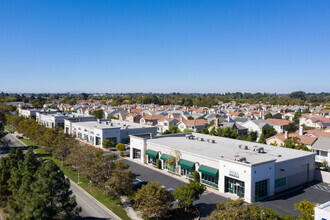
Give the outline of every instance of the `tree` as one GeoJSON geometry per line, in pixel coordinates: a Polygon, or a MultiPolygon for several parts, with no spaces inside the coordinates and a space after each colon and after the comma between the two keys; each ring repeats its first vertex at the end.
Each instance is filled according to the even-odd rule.
{"type": "Polygon", "coordinates": [[[272,114],[270,112],[265,115],[265,119],[272,118],[272,114]]]}
{"type": "Polygon", "coordinates": [[[273,136],[277,133],[275,129],[272,127],[268,126],[264,126],[262,129],[262,133],[265,139],[269,138],[269,137],[273,136]]]}
{"type": "Polygon", "coordinates": [[[194,117],[193,117],[189,115],[187,118],[189,120],[194,120],[194,117]]]}
{"type": "Polygon", "coordinates": [[[107,118],[108,119],[118,119],[118,118],[112,115],[108,115],[107,118]]]}
{"type": "Polygon", "coordinates": [[[142,187],[137,193],[134,199],[134,202],[136,207],[143,215],[149,217],[147,218],[156,217],[160,217],[164,215],[171,209],[174,199],[171,193],[165,190],[159,183],[154,182],[150,182],[146,185],[142,187]]]}
{"type": "Polygon", "coordinates": [[[194,201],[199,199],[200,197],[206,189],[206,187],[199,182],[194,180],[195,181],[191,181],[190,179],[190,182],[184,186],[184,185],[181,186],[174,191],[174,195],[178,202],[179,207],[184,208],[186,210],[192,207],[194,201]]]}
{"type": "Polygon", "coordinates": [[[238,113],[240,114],[237,116],[242,117],[244,116],[244,113],[238,113]]]}
{"type": "Polygon", "coordinates": [[[170,133],[171,134],[180,133],[180,131],[178,127],[179,126],[171,125],[168,130],[170,133]]]}
{"type": "Polygon", "coordinates": [[[133,179],[135,178],[135,174],[133,174],[131,170],[127,170],[130,166],[120,161],[117,162],[115,162],[115,168],[113,171],[112,175],[108,181],[106,183],[106,188],[109,194],[117,197],[130,195],[132,193],[132,189],[133,179]]]}
{"type": "Polygon", "coordinates": [[[103,147],[108,148],[114,147],[114,145],[109,139],[105,139],[102,143],[103,147]]]}
{"type": "Polygon", "coordinates": [[[296,127],[295,123],[291,123],[287,125],[285,129],[287,131],[289,132],[287,133],[293,133],[297,131],[297,125],[296,127]]]}
{"type": "Polygon", "coordinates": [[[104,117],[104,113],[103,110],[97,110],[93,111],[92,115],[96,117],[94,118],[101,119],[104,117]]]}
{"type": "Polygon", "coordinates": [[[302,115],[302,113],[300,112],[295,112],[293,119],[294,122],[299,123],[299,120],[302,115]]]}
{"type": "Polygon", "coordinates": [[[263,134],[261,134],[259,138],[258,143],[265,144],[266,144],[266,140],[263,134]]]}
{"type": "Polygon", "coordinates": [[[272,220],[270,219],[285,220],[293,220],[297,218],[294,215],[290,216],[279,215],[276,211],[268,208],[264,208],[260,209],[259,206],[254,206],[244,205],[244,201],[243,199],[233,200],[229,198],[226,202],[221,202],[217,204],[217,207],[211,214],[207,219],[210,220],[223,220],[221,219],[245,220],[256,219],[256,220],[261,218],[261,212],[263,212],[263,219],[272,220]]]}
{"type": "Polygon", "coordinates": [[[195,132],[191,129],[186,129],[188,128],[184,129],[183,133],[188,133],[195,132]]]}
{"type": "Polygon", "coordinates": [[[122,155],[123,155],[123,151],[127,150],[126,149],[124,144],[122,143],[120,143],[116,145],[116,149],[121,152],[119,153],[122,155]]]}
{"type": "Polygon", "coordinates": [[[299,210],[301,212],[301,216],[300,214],[299,219],[309,220],[313,220],[314,219],[313,214],[314,216],[314,209],[316,205],[315,203],[312,203],[306,200],[304,200],[297,204],[295,204],[295,210],[299,210]]]}
{"type": "Polygon", "coordinates": [[[26,218],[31,219],[71,219],[77,216],[81,210],[77,205],[74,195],[73,197],[70,188],[70,183],[68,179],[64,177],[64,175],[60,169],[56,165],[53,161],[49,160],[47,163],[43,163],[39,170],[37,171],[36,176],[36,181],[31,184],[32,193],[30,198],[27,199],[26,204],[26,209],[25,214],[26,218]]]}

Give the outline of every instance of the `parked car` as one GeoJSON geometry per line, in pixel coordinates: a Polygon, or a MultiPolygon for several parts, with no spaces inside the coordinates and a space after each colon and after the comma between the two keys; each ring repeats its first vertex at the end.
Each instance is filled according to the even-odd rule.
{"type": "Polygon", "coordinates": [[[143,185],[147,185],[148,183],[148,181],[140,181],[134,184],[133,185],[133,190],[137,190],[142,188],[143,185]]]}

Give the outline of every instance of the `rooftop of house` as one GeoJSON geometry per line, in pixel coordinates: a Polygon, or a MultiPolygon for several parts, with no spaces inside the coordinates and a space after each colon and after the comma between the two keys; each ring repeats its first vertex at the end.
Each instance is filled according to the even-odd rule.
{"type": "Polygon", "coordinates": [[[323,137],[319,137],[321,138],[318,138],[312,146],[313,149],[328,150],[330,150],[330,138],[323,137]]]}
{"type": "MultiPolygon", "coordinates": [[[[296,133],[290,133],[288,134],[288,138],[291,138],[295,137],[299,138],[299,142],[303,144],[310,145],[312,145],[317,139],[316,137],[312,137],[303,135],[299,135],[299,131],[294,132],[296,133]]],[[[277,133],[277,134],[271,137],[267,138],[267,140],[272,138],[275,137],[282,141],[283,143],[287,138],[284,136],[287,136],[283,133],[277,133]]]]}
{"type": "Polygon", "coordinates": [[[266,120],[269,124],[273,125],[277,125],[284,126],[289,124],[293,122],[283,119],[277,119],[269,118],[266,120]]]}
{"type": "Polygon", "coordinates": [[[147,140],[147,143],[158,145],[168,148],[201,156],[211,159],[216,160],[223,158],[228,160],[237,161],[241,158],[246,158],[246,164],[253,165],[266,162],[274,161],[278,162],[296,158],[299,157],[310,156],[314,155],[314,153],[274,146],[226,138],[195,133],[188,133],[188,134],[157,136],[147,140]]]}
{"type": "Polygon", "coordinates": [[[77,122],[72,122],[73,125],[79,126],[87,128],[107,129],[119,128],[122,129],[128,129],[145,128],[149,128],[154,126],[145,125],[141,125],[141,124],[124,121],[117,120],[113,119],[110,120],[104,120],[77,122]]]}

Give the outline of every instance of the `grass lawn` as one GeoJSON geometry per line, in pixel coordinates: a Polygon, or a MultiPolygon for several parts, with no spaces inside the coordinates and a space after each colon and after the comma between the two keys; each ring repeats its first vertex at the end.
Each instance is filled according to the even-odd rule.
{"type": "Polygon", "coordinates": [[[7,130],[9,132],[13,132],[16,130],[14,129],[13,129],[11,125],[5,125],[5,130],[7,130]]]}
{"type": "MultiPolygon", "coordinates": [[[[127,215],[122,205],[119,205],[120,201],[119,199],[114,199],[109,196],[110,195],[104,194],[103,195],[103,190],[99,187],[92,184],[90,184],[88,179],[81,176],[80,177],[80,182],[82,182],[78,185],[81,187],[96,199],[112,211],[123,220],[128,220],[130,219],[127,215]]],[[[33,151],[38,154],[43,158],[49,160],[53,160],[61,169],[65,175],[73,181],[77,183],[78,181],[78,177],[77,171],[73,169],[69,166],[63,165],[65,166],[61,167],[61,161],[52,157],[50,153],[45,152],[42,148],[38,148],[33,151]]]]}
{"type": "Polygon", "coordinates": [[[20,141],[24,143],[26,145],[30,147],[36,146],[36,145],[32,140],[26,139],[22,138],[24,139],[20,139],[20,141]]]}

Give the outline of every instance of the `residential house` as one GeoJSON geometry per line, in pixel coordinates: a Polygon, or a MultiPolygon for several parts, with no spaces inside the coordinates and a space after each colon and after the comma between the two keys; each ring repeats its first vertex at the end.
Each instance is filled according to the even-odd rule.
{"type": "Polygon", "coordinates": [[[186,129],[191,129],[189,130],[197,131],[201,130],[205,128],[207,128],[208,123],[207,122],[205,119],[195,119],[193,120],[183,120],[180,122],[179,122],[178,126],[181,132],[182,132],[186,129]]]}
{"type": "Polygon", "coordinates": [[[319,137],[312,146],[312,151],[316,153],[315,160],[317,163],[321,163],[324,161],[326,161],[330,166],[330,138],[323,137],[319,137]]]}
{"type": "Polygon", "coordinates": [[[284,133],[285,130],[287,126],[291,123],[293,122],[283,119],[278,119],[268,118],[266,121],[275,129],[277,133],[284,133]]]}

